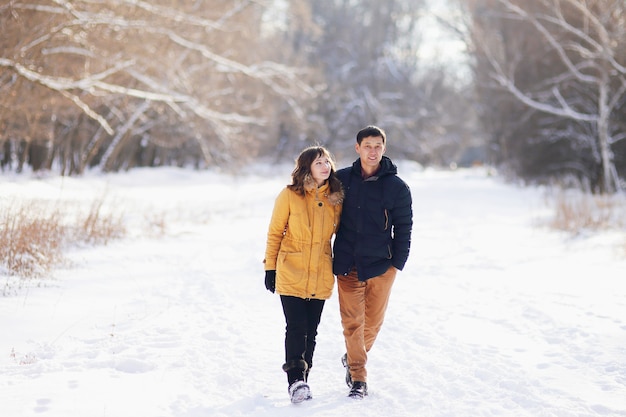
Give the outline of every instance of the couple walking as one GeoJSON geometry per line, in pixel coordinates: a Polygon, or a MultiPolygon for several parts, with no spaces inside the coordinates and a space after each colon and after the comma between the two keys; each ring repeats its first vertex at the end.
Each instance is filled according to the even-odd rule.
{"type": "Polygon", "coordinates": [[[386,133],[376,126],[368,126],[357,133],[355,149],[359,157],[351,166],[336,171],[331,155],[324,147],[316,146],[305,149],[298,157],[292,175],[292,183],[280,192],[276,199],[268,231],[265,259],[265,285],[268,290],[279,294],[286,322],[284,370],[287,376],[290,399],[295,404],[312,398],[308,377],[312,367],[317,331],[325,301],[330,298],[337,275],[340,312],[346,349],[342,361],[346,370],[346,382],[350,388],[349,397],[360,399],[368,394],[366,365],[368,352],[372,347],[382,325],[392,286],[398,270],[402,270],[408,258],[412,225],[412,200],[409,188],[397,175],[397,168],[385,154],[386,133]],[[334,234],[336,239],[331,253],[331,239],[334,234]]]}

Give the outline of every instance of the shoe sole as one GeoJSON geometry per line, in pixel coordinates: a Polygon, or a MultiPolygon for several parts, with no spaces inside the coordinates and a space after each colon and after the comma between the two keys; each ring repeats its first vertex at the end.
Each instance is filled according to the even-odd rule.
{"type": "Polygon", "coordinates": [[[349,398],[362,400],[364,397],[368,396],[368,394],[367,392],[363,393],[359,392],[350,392],[348,395],[349,398]]]}
{"type": "Polygon", "coordinates": [[[348,395],[349,398],[361,400],[368,396],[368,394],[367,392],[361,393],[363,392],[350,392],[348,395]]]}

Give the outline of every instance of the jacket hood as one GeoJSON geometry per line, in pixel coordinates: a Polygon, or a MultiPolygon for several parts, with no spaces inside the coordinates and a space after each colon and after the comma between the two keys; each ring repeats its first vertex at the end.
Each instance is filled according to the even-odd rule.
{"type": "MultiPolygon", "coordinates": [[[[388,175],[397,175],[397,166],[388,157],[383,155],[380,164],[380,168],[378,172],[373,176],[377,178],[388,175]]],[[[352,168],[353,172],[360,176],[362,171],[361,162],[359,158],[353,163],[352,168]]]]}

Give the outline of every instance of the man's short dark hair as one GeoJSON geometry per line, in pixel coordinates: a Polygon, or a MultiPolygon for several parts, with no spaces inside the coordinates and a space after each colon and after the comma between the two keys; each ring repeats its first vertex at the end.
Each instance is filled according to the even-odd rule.
{"type": "Polygon", "coordinates": [[[356,138],[357,143],[360,145],[363,139],[369,137],[381,137],[384,145],[386,142],[386,134],[384,130],[378,127],[373,125],[369,125],[358,132],[356,138]]]}

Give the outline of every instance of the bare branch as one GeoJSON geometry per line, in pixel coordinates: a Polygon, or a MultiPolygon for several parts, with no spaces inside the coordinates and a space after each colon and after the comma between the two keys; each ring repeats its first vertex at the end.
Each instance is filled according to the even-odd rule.
{"type": "Polygon", "coordinates": [[[68,92],[68,90],[76,88],[72,80],[43,76],[24,67],[20,64],[4,58],[0,58],[0,67],[5,67],[14,69],[16,73],[31,81],[36,82],[60,93],[65,97],[69,99],[89,116],[98,122],[109,134],[113,134],[113,130],[106,120],[94,111],[78,97],[68,92]]]}
{"type": "Polygon", "coordinates": [[[109,162],[110,157],[116,152],[120,143],[125,136],[131,129],[135,123],[140,117],[143,114],[149,109],[150,105],[149,101],[144,101],[133,113],[129,119],[119,128],[110,145],[107,149],[100,162],[100,167],[105,170],[109,162]]]}
{"type": "Polygon", "coordinates": [[[69,99],[74,103],[90,117],[98,122],[106,132],[110,135],[114,134],[114,130],[104,118],[93,110],[77,96],[66,91],[60,90],[60,94],[69,99]]]}
{"type": "Polygon", "coordinates": [[[581,73],[576,66],[568,56],[563,47],[552,34],[535,16],[518,6],[513,4],[508,0],[497,0],[510,10],[532,24],[539,31],[555,50],[559,56],[561,60],[574,75],[581,81],[589,83],[597,83],[598,81],[597,77],[592,76],[581,73]]]}
{"type": "Polygon", "coordinates": [[[564,100],[557,87],[554,87],[552,91],[562,107],[558,107],[534,100],[521,91],[509,77],[496,73],[494,78],[500,85],[504,87],[519,100],[531,108],[555,115],[581,121],[593,122],[597,121],[597,115],[593,114],[580,113],[571,108],[565,100],[564,100]]]}

